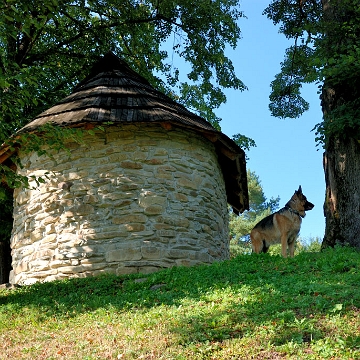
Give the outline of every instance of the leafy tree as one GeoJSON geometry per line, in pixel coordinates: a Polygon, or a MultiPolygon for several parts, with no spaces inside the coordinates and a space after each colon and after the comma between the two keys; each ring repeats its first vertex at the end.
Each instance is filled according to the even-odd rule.
{"type": "Polygon", "coordinates": [[[230,213],[230,218],[229,227],[231,252],[232,256],[238,255],[240,253],[251,253],[250,234],[251,229],[263,218],[278,209],[280,199],[279,197],[268,200],[266,198],[259,178],[255,172],[248,170],[247,173],[249,197],[249,210],[244,212],[240,216],[236,216],[234,213],[230,213]]]}
{"type": "Polygon", "coordinates": [[[220,119],[215,116],[213,110],[226,100],[222,89],[230,87],[241,90],[245,89],[244,84],[236,77],[232,63],[224,54],[225,46],[235,47],[240,36],[240,30],[236,22],[243,14],[238,10],[239,0],[226,0],[210,2],[195,2],[188,0],[171,1],[167,0],[93,0],[89,1],[45,0],[40,3],[35,1],[4,0],[0,6],[0,79],[1,96],[0,140],[4,140],[17,128],[67,94],[75,83],[84,77],[89,67],[99,55],[112,51],[124,59],[135,69],[151,81],[154,85],[172,95],[216,125],[220,119]],[[187,81],[179,82],[179,72],[173,61],[174,56],[181,56],[191,67],[187,81]],[[172,45],[171,55],[164,49],[164,44],[171,41],[172,45]],[[162,74],[161,78],[156,74],[162,74]]]}
{"type": "Polygon", "coordinates": [[[326,225],[323,247],[348,244],[355,247],[360,247],[360,107],[360,9],[359,0],[275,0],[265,9],[265,14],[276,24],[280,24],[280,31],[288,38],[294,40],[294,45],[287,49],[284,60],[281,65],[281,73],[277,75],[272,83],[272,92],[270,96],[270,110],[274,116],[296,118],[308,109],[308,103],[301,97],[301,87],[303,83],[318,82],[323,114],[323,120],[315,125],[316,139],[324,148],[324,165],[326,188],[326,196],[324,206],[326,225]]]}

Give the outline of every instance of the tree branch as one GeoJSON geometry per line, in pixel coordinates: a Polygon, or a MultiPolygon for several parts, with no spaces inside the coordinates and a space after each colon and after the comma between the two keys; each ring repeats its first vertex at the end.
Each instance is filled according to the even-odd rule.
{"type": "MultiPolygon", "coordinates": [[[[185,29],[183,25],[178,23],[175,21],[160,14],[154,14],[156,15],[151,17],[140,19],[130,19],[126,21],[117,21],[109,23],[105,22],[98,25],[94,27],[84,27],[82,26],[77,34],[58,43],[52,47],[48,47],[46,51],[41,54],[34,55],[29,58],[30,62],[37,60],[54,53],[59,53],[58,49],[66,45],[70,45],[74,43],[74,42],[88,33],[91,33],[95,35],[100,31],[109,28],[121,27],[125,25],[129,25],[146,23],[158,21],[165,21],[180,28],[184,30],[185,29]]],[[[81,26],[81,22],[79,22],[69,14],[63,10],[62,14],[72,21],[74,23],[81,26]]]]}

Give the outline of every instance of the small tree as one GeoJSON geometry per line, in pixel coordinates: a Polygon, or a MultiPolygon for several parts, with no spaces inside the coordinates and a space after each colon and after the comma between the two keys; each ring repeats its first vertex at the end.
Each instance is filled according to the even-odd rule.
{"type": "Polygon", "coordinates": [[[256,173],[249,170],[247,171],[249,198],[249,210],[238,216],[233,213],[230,214],[229,230],[230,232],[230,248],[231,256],[235,256],[239,254],[247,253],[251,253],[250,236],[250,231],[256,224],[260,220],[271,213],[277,210],[279,206],[279,197],[268,200],[265,196],[260,180],[256,173]]]}

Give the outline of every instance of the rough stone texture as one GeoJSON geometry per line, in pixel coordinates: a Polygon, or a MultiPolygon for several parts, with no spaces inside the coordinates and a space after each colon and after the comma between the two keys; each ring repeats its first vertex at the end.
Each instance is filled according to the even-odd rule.
{"type": "Polygon", "coordinates": [[[194,132],[179,129],[165,130],[157,125],[129,125],[106,127],[105,132],[97,131],[95,135],[85,135],[83,144],[68,143],[69,152],[54,153],[52,158],[30,154],[20,154],[23,168],[19,170],[25,176],[44,176],[45,182],[35,189],[16,189],[14,197],[14,224],[11,242],[13,263],[13,269],[10,281],[15,284],[30,284],[34,282],[95,275],[105,272],[119,274],[146,273],[177,265],[189,266],[229,258],[228,218],[225,185],[213,143],[194,132]]]}

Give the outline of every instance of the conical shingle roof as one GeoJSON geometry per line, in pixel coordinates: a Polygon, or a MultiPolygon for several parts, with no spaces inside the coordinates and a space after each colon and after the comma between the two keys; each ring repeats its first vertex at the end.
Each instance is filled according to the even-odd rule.
{"type": "Polygon", "coordinates": [[[89,75],[77,85],[72,94],[62,100],[54,106],[40,114],[31,122],[19,131],[30,131],[49,122],[60,125],[72,125],[84,122],[112,122],[116,123],[131,122],[172,122],[206,130],[214,131],[212,125],[202,118],[189,111],[183,106],[177,103],[167,96],[153,88],[147,80],[131,69],[127,64],[112,53],[108,53],[93,67],[89,75]]]}
{"type": "MultiPolygon", "coordinates": [[[[42,125],[49,123],[62,126],[81,126],[89,123],[100,124],[105,122],[118,123],[158,123],[169,126],[176,126],[191,129],[200,133],[213,143],[217,150],[226,185],[227,197],[228,202],[233,208],[236,213],[241,212],[248,208],[248,198],[246,172],[245,155],[242,149],[238,147],[236,143],[225,135],[215,129],[211,124],[201,117],[189,111],[183,106],[157,90],[144,78],[131,69],[127,64],[112,53],[108,53],[94,65],[87,77],[77,85],[71,94],[52,107],[38,115],[35,119],[18,131],[20,132],[35,131],[42,125]]],[[[5,153],[4,149],[0,150],[0,155],[5,153]]]]}

